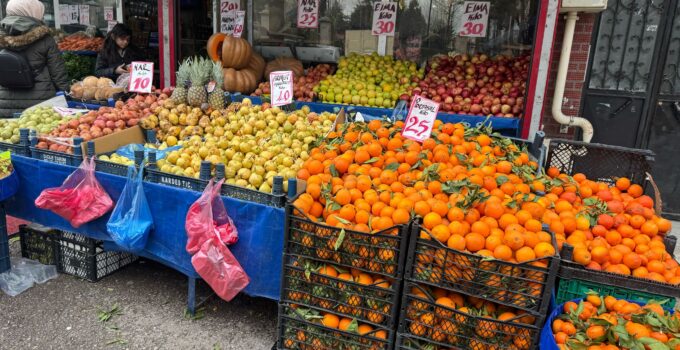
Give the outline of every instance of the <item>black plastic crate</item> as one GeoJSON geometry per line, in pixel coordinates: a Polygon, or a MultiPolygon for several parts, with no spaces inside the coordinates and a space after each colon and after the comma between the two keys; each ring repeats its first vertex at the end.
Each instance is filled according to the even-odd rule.
{"type": "Polygon", "coordinates": [[[316,350],[330,350],[341,349],[364,350],[384,350],[393,349],[393,330],[382,328],[363,329],[364,324],[359,323],[354,326],[354,330],[341,330],[324,326],[319,319],[312,316],[304,317],[310,309],[295,308],[290,305],[281,303],[279,307],[279,333],[277,345],[277,349],[316,350]],[[363,334],[359,334],[360,329],[363,334]]]}
{"type": "MultiPolygon", "coordinates": [[[[619,298],[643,302],[651,300],[662,301],[667,300],[666,306],[673,307],[676,303],[675,298],[680,298],[680,286],[655,281],[632,276],[589,269],[571,260],[573,252],[571,246],[565,243],[561,253],[562,258],[558,274],[559,280],[556,296],[556,300],[558,304],[571,300],[585,297],[581,293],[585,288],[595,291],[601,294],[609,294],[619,298]]],[[[667,248],[675,245],[675,239],[667,240],[667,248]]]]}
{"type": "MultiPolygon", "coordinates": [[[[434,238],[431,233],[419,224],[414,223],[409,248],[407,268],[405,278],[432,286],[449,290],[529,312],[535,315],[546,315],[549,308],[551,291],[554,286],[560,263],[558,254],[521,263],[508,262],[450,248],[434,238]]],[[[553,235],[553,246],[556,246],[553,235]]]]}
{"type": "Polygon", "coordinates": [[[59,251],[58,248],[58,241],[60,237],[60,231],[33,224],[28,225],[20,225],[19,229],[21,252],[22,257],[29,259],[34,260],[46,265],[57,265],[58,261],[57,255],[59,251]]]}
{"type": "Polygon", "coordinates": [[[398,279],[402,278],[406,255],[410,225],[397,225],[375,233],[366,233],[329,226],[309,219],[297,208],[289,202],[286,207],[286,230],[284,253],[294,254],[306,259],[314,260],[340,266],[348,269],[352,268],[372,274],[377,274],[387,278],[398,279]]]}
{"type": "Polygon", "coordinates": [[[544,144],[545,137],[545,133],[542,131],[537,131],[532,141],[519,138],[511,137],[505,137],[511,140],[516,144],[521,147],[525,147],[531,159],[537,162],[539,166],[539,170],[543,165],[546,158],[546,154],[547,150],[544,144]]]}
{"type": "Polygon", "coordinates": [[[165,185],[169,186],[182,188],[195,191],[202,192],[208,184],[208,180],[204,180],[177,175],[166,173],[159,170],[156,168],[151,167],[145,168],[146,176],[145,174],[146,181],[165,185]]]}
{"type": "Polygon", "coordinates": [[[45,161],[62,165],[74,166],[77,167],[82,163],[83,159],[82,155],[78,155],[42,149],[35,147],[30,147],[31,154],[33,158],[45,161]]]}
{"type": "Polygon", "coordinates": [[[66,232],[62,232],[59,239],[58,245],[59,250],[57,267],[59,272],[65,273],[85,279],[91,282],[96,282],[102,278],[109,275],[138,260],[137,256],[125,252],[104,251],[103,246],[103,242],[73,233],[66,232]]]}
{"type": "Polygon", "coordinates": [[[16,144],[4,142],[0,142],[0,152],[9,151],[13,154],[30,157],[29,140],[29,129],[23,128],[19,130],[20,134],[20,141],[16,144]]]}
{"type": "Polygon", "coordinates": [[[282,192],[279,196],[273,193],[267,193],[230,184],[224,183],[221,189],[221,195],[242,200],[280,208],[284,207],[286,203],[286,197],[282,192]]]}
{"type": "MultiPolygon", "coordinates": [[[[363,323],[368,323],[374,326],[394,328],[398,317],[401,280],[394,280],[376,279],[363,283],[353,282],[350,271],[340,268],[338,277],[333,277],[316,270],[309,260],[301,259],[296,256],[286,254],[284,258],[283,277],[283,286],[280,300],[303,307],[312,307],[349,318],[353,318],[363,323]]],[[[330,268],[331,264],[324,267],[330,268]]]]}
{"type": "Polygon", "coordinates": [[[516,349],[521,350],[538,349],[540,331],[544,318],[515,313],[515,316],[504,321],[479,315],[475,315],[437,304],[435,298],[424,288],[415,283],[409,282],[405,285],[403,296],[401,317],[396,342],[396,349],[418,350],[425,349],[435,350],[462,349],[478,350],[487,349],[516,349]]]}
{"type": "Polygon", "coordinates": [[[609,145],[588,143],[576,141],[554,139],[550,141],[545,168],[554,167],[569,175],[573,175],[577,173],[582,173],[592,180],[605,182],[613,185],[618,177],[628,177],[632,183],[645,184],[646,173],[651,171],[651,166],[654,161],[654,153],[649,150],[635,149],[609,145]]]}

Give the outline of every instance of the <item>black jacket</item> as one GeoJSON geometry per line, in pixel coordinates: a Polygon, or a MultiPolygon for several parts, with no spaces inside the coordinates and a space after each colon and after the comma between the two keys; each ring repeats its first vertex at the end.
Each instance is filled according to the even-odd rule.
{"type": "Polygon", "coordinates": [[[120,75],[115,73],[115,69],[123,64],[127,65],[134,61],[138,61],[143,60],[141,53],[137,48],[132,45],[129,45],[124,52],[122,56],[116,52],[114,56],[102,49],[97,57],[95,70],[95,74],[99,77],[106,77],[111,79],[115,82],[120,75]]]}
{"type": "Polygon", "coordinates": [[[33,18],[18,16],[9,16],[0,21],[0,48],[9,48],[23,53],[31,67],[39,70],[34,79],[34,88],[25,90],[9,89],[0,86],[0,116],[10,116],[16,112],[20,112],[29,107],[55,96],[57,90],[68,91],[68,80],[64,63],[54,39],[50,34],[50,29],[41,22],[33,18]]]}

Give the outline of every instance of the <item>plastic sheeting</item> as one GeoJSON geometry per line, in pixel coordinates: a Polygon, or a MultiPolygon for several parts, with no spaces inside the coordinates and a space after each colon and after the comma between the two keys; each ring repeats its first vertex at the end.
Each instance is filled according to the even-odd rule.
{"type": "MultiPolygon", "coordinates": [[[[239,242],[229,248],[252,280],[244,292],[249,295],[263,297],[275,300],[279,298],[285,214],[283,208],[275,208],[230,198],[223,197],[223,201],[239,232],[239,242]]],[[[191,263],[191,258],[185,249],[187,239],[184,222],[189,207],[200,197],[201,193],[163,185],[144,182],[144,189],[152,213],[155,229],[151,232],[145,249],[134,254],[162,263],[190,277],[199,278],[191,263]]],[[[14,155],[12,159],[15,170],[20,179],[20,185],[18,193],[6,202],[5,206],[9,215],[66,231],[76,232],[95,239],[105,240],[105,249],[126,251],[113,242],[107,232],[106,225],[110,217],[109,213],[76,229],[70,226],[67,221],[49,211],[35,208],[34,201],[44,188],[58,187],[75,168],[14,155]]],[[[126,182],[126,178],[97,172],[96,177],[115,203],[118,200],[126,182]]]]}

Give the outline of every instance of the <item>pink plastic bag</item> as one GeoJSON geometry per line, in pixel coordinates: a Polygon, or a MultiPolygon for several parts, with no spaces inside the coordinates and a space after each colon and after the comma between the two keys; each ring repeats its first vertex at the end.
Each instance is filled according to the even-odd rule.
{"type": "Polygon", "coordinates": [[[113,203],[110,197],[100,185],[95,176],[95,165],[94,158],[90,159],[84,159],[79,168],[72,173],[63,183],[60,187],[54,188],[50,188],[43,190],[35,202],[36,207],[43,209],[50,210],[68,221],[75,228],[100,217],[112,209],[113,203]]]}
{"type": "Polygon", "coordinates": [[[211,239],[205,240],[197,253],[192,258],[192,264],[197,272],[211,287],[216,294],[226,301],[230,301],[232,299],[249,284],[249,278],[239,263],[227,247],[217,236],[213,236],[211,239]]]}
{"type": "Polygon", "coordinates": [[[238,232],[232,220],[228,215],[220,196],[220,190],[224,179],[215,184],[211,179],[201,197],[191,205],[187,214],[185,224],[185,229],[188,236],[186,248],[187,252],[192,255],[196,253],[202,246],[205,241],[215,236],[219,236],[224,243],[228,245],[238,242],[238,232]]]}

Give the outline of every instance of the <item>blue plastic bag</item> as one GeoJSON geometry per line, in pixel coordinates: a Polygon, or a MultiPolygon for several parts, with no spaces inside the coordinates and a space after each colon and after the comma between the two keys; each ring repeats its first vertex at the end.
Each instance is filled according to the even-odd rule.
{"type": "Polygon", "coordinates": [[[127,182],[115,207],[107,224],[107,229],[114,242],[129,251],[135,252],[143,250],[146,245],[149,233],[153,226],[153,220],[143,188],[143,165],[141,165],[138,172],[134,166],[128,167],[127,182]]]}
{"type": "Polygon", "coordinates": [[[114,152],[119,155],[127,158],[134,161],[134,152],[142,150],[144,151],[144,158],[147,159],[149,152],[154,151],[156,152],[156,160],[164,159],[170,152],[176,150],[181,149],[181,146],[177,146],[169,147],[163,150],[160,150],[146,147],[140,144],[130,144],[121,147],[114,152]]]}

